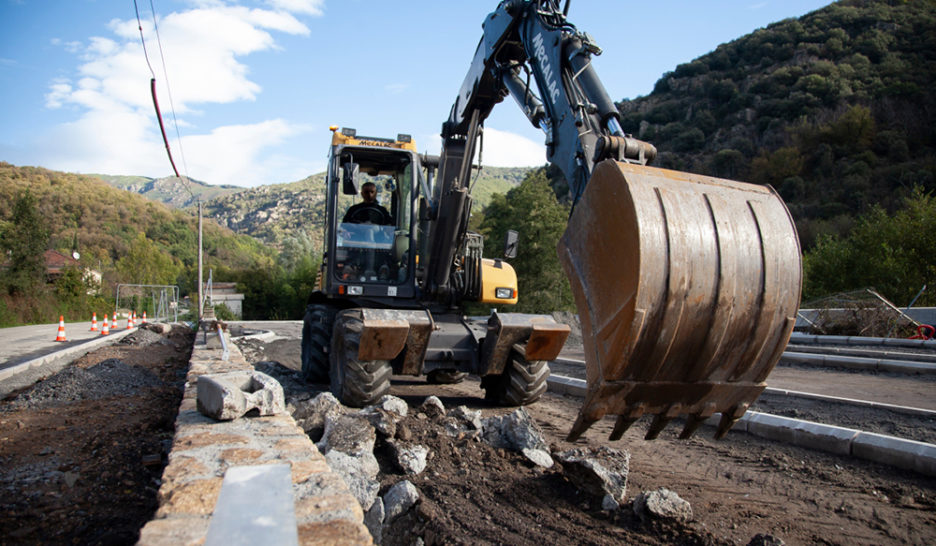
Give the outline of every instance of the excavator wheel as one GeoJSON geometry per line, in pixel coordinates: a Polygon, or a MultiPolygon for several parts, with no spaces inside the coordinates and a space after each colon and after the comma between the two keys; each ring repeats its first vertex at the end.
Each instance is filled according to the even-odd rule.
{"type": "Polygon", "coordinates": [[[340,312],[336,317],[331,343],[330,368],[331,392],[345,405],[353,407],[362,407],[372,404],[389,391],[392,369],[388,360],[359,360],[358,354],[363,323],[362,312],[358,308],[340,312]]]}
{"type": "Polygon", "coordinates": [[[503,373],[484,377],[481,386],[486,390],[485,398],[502,406],[522,406],[531,404],[537,401],[547,389],[547,381],[549,374],[549,368],[546,361],[538,360],[530,361],[525,358],[525,346],[517,344],[513,347],[507,367],[503,373]]]}
{"type": "Polygon", "coordinates": [[[431,384],[454,384],[461,383],[467,377],[468,373],[454,370],[432,370],[427,375],[427,382],[431,384]]]}
{"type": "Polygon", "coordinates": [[[332,335],[335,311],[327,305],[313,304],[307,307],[303,322],[301,353],[301,369],[303,379],[309,383],[326,383],[329,379],[329,364],[328,351],[332,335]]]}

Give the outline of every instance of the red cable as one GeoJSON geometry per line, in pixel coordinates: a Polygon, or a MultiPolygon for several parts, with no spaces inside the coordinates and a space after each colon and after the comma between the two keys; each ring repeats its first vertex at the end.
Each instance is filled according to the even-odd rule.
{"type": "Polygon", "coordinates": [[[156,82],[155,78],[151,78],[151,92],[156,113],[163,139],[170,162],[176,177],[181,178],[174,162],[165,130],[157,98],[156,89],[156,82]]]}

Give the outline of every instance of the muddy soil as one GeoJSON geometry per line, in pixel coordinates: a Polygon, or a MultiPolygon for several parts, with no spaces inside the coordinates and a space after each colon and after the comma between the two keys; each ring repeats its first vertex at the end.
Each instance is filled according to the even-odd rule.
{"type": "MultiPolygon", "coordinates": [[[[418,536],[427,544],[599,544],[622,543],[649,544],[747,544],[757,535],[770,535],[790,544],[930,544],[936,535],[936,480],[912,472],[788,446],[735,432],[719,442],[709,439],[714,430],[702,428],[692,440],[678,441],[679,424],[673,424],[655,441],[643,441],[649,420],[639,421],[619,442],[606,441],[615,421],[609,418],[595,424],[583,438],[571,445],[564,439],[578,412],[580,399],[549,394],[527,409],[556,451],[573,447],[606,445],[631,452],[628,498],[664,486],[691,503],[694,519],[685,524],[642,521],[633,515],[630,501],[618,512],[604,512],[599,501],[577,490],[562,474],[560,465],[543,471],[521,456],[469,440],[451,439],[428,421],[414,416],[406,423],[415,439],[431,448],[433,455],[425,472],[410,479],[423,496],[416,508],[384,531],[385,544],[413,544],[418,536]]],[[[482,411],[484,417],[509,411],[486,404],[476,377],[457,385],[430,385],[417,378],[395,376],[391,393],[406,400],[414,409],[429,395],[438,395],[447,408],[463,405],[482,411]]],[[[254,342],[243,349],[249,361],[277,361],[292,369],[295,380],[299,340],[279,340],[270,345],[254,342]]],[[[383,459],[382,492],[404,476],[383,459]]],[[[312,386],[312,392],[326,387],[312,386]]]]}
{"type": "Polygon", "coordinates": [[[113,345],[89,353],[58,374],[5,397],[0,403],[0,544],[135,544],[140,528],[152,517],[158,507],[157,493],[171,440],[194,336],[188,328],[175,327],[167,336],[141,329],[113,345]]]}

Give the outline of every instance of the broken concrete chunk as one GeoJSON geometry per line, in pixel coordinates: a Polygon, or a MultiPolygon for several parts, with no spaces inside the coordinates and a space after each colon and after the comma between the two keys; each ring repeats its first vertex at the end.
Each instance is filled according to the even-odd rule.
{"type": "Polygon", "coordinates": [[[261,416],[285,413],[286,409],[282,386],[273,378],[258,371],[237,371],[215,374],[207,374],[199,377],[197,383],[197,408],[203,414],[218,420],[232,420],[238,418],[256,408],[261,416]]]}
{"type": "Polygon", "coordinates": [[[563,465],[564,474],[579,488],[596,497],[610,496],[612,500],[620,504],[625,501],[630,457],[630,453],[605,446],[597,448],[576,448],[558,453],[556,457],[563,465]]]}
{"type": "Polygon", "coordinates": [[[342,478],[352,494],[357,500],[364,511],[369,510],[377,498],[379,490],[379,484],[376,478],[379,471],[379,466],[376,459],[372,453],[357,457],[333,449],[325,455],[325,459],[330,469],[342,478]]]}
{"type": "Polygon", "coordinates": [[[363,417],[353,414],[326,417],[325,429],[322,439],[318,442],[317,446],[322,453],[327,453],[333,449],[355,457],[360,457],[366,454],[373,454],[374,445],[376,440],[375,428],[363,417]]]}
{"type": "Polygon", "coordinates": [[[446,410],[443,404],[439,398],[435,396],[428,396],[419,409],[429,417],[432,418],[438,417],[444,415],[446,410]]]}
{"type": "Polygon", "coordinates": [[[749,542],[747,546],[785,546],[785,542],[780,538],[767,534],[756,534],[749,542]]]}
{"type": "Polygon", "coordinates": [[[482,420],[484,440],[494,447],[510,449],[516,451],[521,451],[526,448],[533,449],[538,449],[549,453],[549,448],[539,428],[522,406],[512,413],[504,416],[495,416],[482,420]]]}
{"type": "Polygon", "coordinates": [[[553,466],[554,462],[551,456],[547,451],[540,449],[525,448],[520,451],[527,459],[537,465],[545,468],[549,468],[553,466]]]}
{"type": "Polygon", "coordinates": [[[408,412],[408,404],[402,399],[398,397],[390,395],[383,395],[376,403],[368,408],[378,408],[394,414],[401,418],[407,416],[408,412]]]}
{"type": "Polygon", "coordinates": [[[367,510],[364,516],[364,524],[368,529],[376,545],[380,545],[382,541],[382,530],[385,514],[384,501],[379,497],[377,497],[369,510],[367,510]]]}
{"type": "Polygon", "coordinates": [[[429,450],[426,446],[420,445],[406,445],[399,442],[389,442],[393,452],[397,464],[406,474],[413,475],[421,473],[426,467],[429,450]]]}
{"type": "Polygon", "coordinates": [[[482,426],[481,414],[481,410],[469,410],[466,406],[461,405],[449,411],[447,416],[459,423],[467,426],[475,430],[481,430],[482,426]]]}
{"type": "Polygon", "coordinates": [[[404,480],[394,485],[387,491],[383,497],[385,512],[385,522],[389,523],[398,517],[406,513],[419,499],[419,493],[416,487],[409,480],[404,480]]]}
{"type": "Polygon", "coordinates": [[[665,488],[661,488],[655,491],[643,492],[635,498],[633,505],[634,513],[642,519],[652,518],[674,520],[686,522],[692,519],[692,512],[690,504],[672,491],[665,488]]]}
{"type": "Polygon", "coordinates": [[[337,417],[345,412],[345,408],[332,393],[326,391],[319,394],[310,400],[294,400],[295,410],[292,416],[308,435],[314,440],[320,439],[324,433],[325,423],[328,417],[337,417]]]}

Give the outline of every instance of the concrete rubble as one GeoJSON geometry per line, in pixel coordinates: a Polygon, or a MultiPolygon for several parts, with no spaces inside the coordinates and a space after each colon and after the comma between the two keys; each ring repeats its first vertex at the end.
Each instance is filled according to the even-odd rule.
{"type": "Polygon", "coordinates": [[[229,420],[238,419],[254,409],[258,410],[260,416],[284,414],[286,410],[282,386],[273,378],[260,372],[252,371],[233,371],[229,372],[201,375],[197,380],[197,408],[202,414],[217,420],[229,420]]]}
{"type": "Polygon", "coordinates": [[[370,508],[377,496],[379,485],[376,479],[379,472],[379,465],[373,452],[376,439],[375,429],[366,420],[354,415],[343,414],[336,417],[327,416],[324,435],[317,445],[331,468],[344,479],[352,493],[365,511],[370,508]]]}
{"type": "Polygon", "coordinates": [[[407,475],[416,475],[421,473],[426,467],[429,450],[426,446],[420,445],[407,445],[401,442],[393,441],[388,441],[397,464],[407,475]]]}
{"type": "Polygon", "coordinates": [[[545,441],[543,434],[524,408],[521,407],[512,413],[504,416],[495,416],[482,420],[484,441],[495,447],[508,449],[522,453],[533,463],[543,467],[550,468],[553,463],[549,448],[545,441]]]}
{"type": "Polygon", "coordinates": [[[630,453],[601,445],[597,448],[576,448],[558,453],[555,456],[562,464],[564,474],[580,489],[594,496],[602,498],[602,508],[606,510],[616,510],[625,503],[630,453]]]}
{"type": "Polygon", "coordinates": [[[650,519],[657,519],[674,520],[686,523],[692,519],[692,511],[690,503],[681,498],[677,493],[665,488],[661,488],[657,490],[643,492],[636,497],[633,502],[633,509],[636,516],[643,520],[650,519]]]}
{"type": "Polygon", "coordinates": [[[407,512],[410,508],[414,506],[419,499],[419,493],[417,488],[407,479],[396,484],[389,489],[383,498],[385,513],[384,523],[388,523],[407,512]]]}

